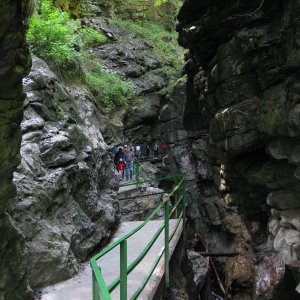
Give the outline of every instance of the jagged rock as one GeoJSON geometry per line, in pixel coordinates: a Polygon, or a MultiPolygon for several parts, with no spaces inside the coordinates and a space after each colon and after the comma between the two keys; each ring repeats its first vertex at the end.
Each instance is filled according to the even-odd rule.
{"type": "MultiPolygon", "coordinates": [[[[269,226],[270,226],[274,227],[271,225],[273,222],[274,226],[276,223],[276,227],[278,230],[281,226],[287,229],[295,229],[299,231],[300,231],[300,224],[299,215],[300,211],[299,209],[295,209],[281,210],[272,209],[272,215],[274,218],[270,221],[269,226]]],[[[276,233],[275,233],[270,230],[274,236],[277,234],[277,230],[276,233]]]]}
{"type": "Polygon", "coordinates": [[[166,175],[178,172],[178,170],[187,174],[188,206],[188,214],[194,225],[195,230],[198,231],[205,228],[204,222],[209,220],[216,225],[220,224],[221,217],[218,206],[215,202],[219,197],[213,197],[212,201],[206,200],[212,196],[216,196],[216,192],[213,188],[206,194],[204,192],[209,190],[206,184],[199,184],[199,182],[209,182],[212,177],[211,166],[207,154],[207,150],[209,142],[207,132],[188,130],[184,129],[182,114],[186,100],[185,90],[187,87],[187,82],[181,79],[174,88],[167,103],[163,107],[160,114],[161,130],[161,141],[166,142],[169,148],[167,159],[165,161],[165,166],[161,169],[162,175],[166,175]]]}
{"type": "Polygon", "coordinates": [[[283,159],[288,159],[289,163],[295,164],[300,163],[300,140],[296,139],[277,139],[273,141],[268,145],[268,149],[270,153],[274,158],[282,160],[283,159]]]}
{"type": "Polygon", "coordinates": [[[191,273],[188,277],[189,283],[188,282],[189,291],[188,291],[190,296],[198,297],[196,296],[199,295],[202,288],[205,283],[207,275],[208,275],[208,268],[207,261],[198,253],[194,251],[187,251],[187,258],[192,267],[191,273]]]}
{"type": "Polygon", "coordinates": [[[261,136],[256,127],[256,115],[258,99],[249,99],[225,109],[215,114],[215,118],[211,121],[210,128],[210,136],[216,141],[217,147],[225,150],[229,153],[235,154],[256,148],[260,142],[261,136]]]}
{"type": "Polygon", "coordinates": [[[21,126],[21,130],[23,134],[29,131],[39,130],[43,128],[45,124],[44,120],[41,118],[33,118],[35,119],[30,119],[23,122],[21,126]]]}
{"type": "Polygon", "coordinates": [[[270,193],[267,198],[267,203],[272,207],[279,209],[283,209],[300,208],[299,188],[298,190],[297,187],[293,188],[293,187],[290,189],[276,190],[270,193]]]}
{"type": "Polygon", "coordinates": [[[298,284],[296,288],[296,290],[300,295],[300,284],[298,284]]]}
{"type": "Polygon", "coordinates": [[[40,156],[46,168],[56,167],[63,166],[67,164],[75,161],[77,157],[75,149],[69,149],[71,145],[70,140],[65,136],[61,135],[57,135],[50,138],[46,138],[39,143],[40,152],[41,152],[40,156]]]}
{"type": "Polygon", "coordinates": [[[116,183],[112,168],[112,163],[107,152],[107,147],[99,130],[101,126],[101,116],[91,99],[79,88],[68,88],[63,85],[44,62],[34,57],[32,72],[24,81],[27,96],[23,122],[21,126],[23,133],[21,152],[22,160],[14,176],[14,181],[17,187],[17,201],[10,207],[11,217],[17,230],[25,237],[26,245],[26,266],[30,286],[35,289],[49,284],[69,278],[77,272],[79,265],[91,252],[97,244],[106,240],[117,222],[116,183]],[[51,117],[45,119],[39,114],[42,110],[35,105],[36,101],[45,107],[51,117]]]}
{"type": "Polygon", "coordinates": [[[278,232],[276,236],[275,235],[274,246],[275,250],[279,252],[284,263],[290,266],[300,267],[299,258],[300,260],[300,235],[299,231],[289,229],[281,228],[278,232]]]}
{"type": "Polygon", "coordinates": [[[272,189],[278,189],[286,187],[286,186],[297,182],[293,175],[294,173],[295,167],[284,162],[286,161],[270,160],[262,164],[261,162],[256,164],[249,168],[246,175],[248,180],[251,184],[261,186],[265,186],[272,189]]]}
{"type": "MultiPolygon", "coordinates": [[[[209,145],[207,153],[212,167],[214,182],[223,198],[217,205],[224,217],[221,225],[235,236],[234,241],[243,251],[236,260],[236,265],[248,270],[243,276],[237,273],[236,277],[240,277],[239,287],[232,284],[232,299],[250,299],[254,275],[249,264],[249,252],[254,251],[253,256],[258,258],[263,245],[267,243],[269,227],[269,240],[278,251],[278,256],[291,266],[299,268],[299,257],[295,254],[298,250],[297,237],[299,233],[297,220],[300,218],[299,207],[299,131],[299,58],[299,18],[294,12],[300,9],[300,2],[291,0],[282,5],[281,1],[258,0],[252,1],[209,1],[185,0],[178,17],[179,43],[189,50],[186,59],[185,71],[187,75],[186,101],[183,120],[186,130],[209,130],[209,145]],[[244,235],[239,234],[239,230],[233,230],[235,226],[228,228],[228,215],[234,215],[238,212],[242,215],[237,228],[241,228],[254,221],[260,224],[259,228],[244,235]],[[273,216],[269,219],[267,203],[272,209],[273,216]],[[251,238],[250,233],[253,238],[251,247],[247,244],[251,238]],[[296,249],[291,246],[294,240],[296,249]]],[[[232,263],[229,259],[222,268],[229,283],[233,278],[230,274],[241,268],[229,267],[232,263]]],[[[293,273],[295,281],[299,281],[299,271],[293,273]]],[[[218,231],[219,240],[225,239],[218,231]]],[[[208,217],[208,211],[203,213],[208,217]]]]}
{"type": "Polygon", "coordinates": [[[269,222],[268,227],[269,227],[269,231],[273,236],[277,236],[276,235],[281,227],[280,225],[280,221],[278,219],[274,219],[274,218],[269,222]]]}
{"type": "Polygon", "coordinates": [[[272,250],[268,249],[262,249],[263,252],[261,256],[258,264],[255,269],[256,276],[255,289],[255,295],[257,298],[270,297],[274,292],[274,288],[280,281],[283,278],[285,270],[285,266],[283,262],[279,260],[276,254],[272,250]]]}
{"type": "Polygon", "coordinates": [[[131,111],[127,113],[125,117],[126,129],[127,130],[138,125],[146,125],[150,124],[155,123],[158,119],[160,108],[160,102],[159,95],[158,95],[154,93],[152,94],[147,95],[141,99],[136,99],[132,109],[131,111]]]}

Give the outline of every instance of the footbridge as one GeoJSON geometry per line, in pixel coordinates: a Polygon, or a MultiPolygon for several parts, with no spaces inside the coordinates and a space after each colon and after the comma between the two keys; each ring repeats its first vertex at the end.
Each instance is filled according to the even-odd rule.
{"type": "MultiPolygon", "coordinates": [[[[184,246],[186,239],[186,178],[185,174],[177,174],[175,175],[156,179],[144,180],[139,179],[132,183],[127,183],[120,186],[120,190],[125,189],[131,186],[137,187],[143,184],[167,181],[171,183],[171,191],[163,196],[160,203],[147,218],[132,230],[115,241],[91,259],[90,264],[92,269],[93,291],[93,300],[106,299],[104,300],[117,299],[125,300],[128,299],[153,299],[163,280],[165,288],[169,286],[169,275],[170,277],[169,264],[170,258],[182,234],[184,246]],[[111,269],[104,271],[105,265],[105,256],[113,251],[117,253],[111,259],[111,269]],[[155,217],[162,209],[164,214],[163,220],[154,220],[155,217]],[[112,271],[116,265],[119,272],[112,271]],[[147,241],[145,246],[141,248],[143,241],[147,241]],[[115,273],[119,273],[113,280],[115,273]],[[114,251],[117,247],[120,251],[114,251]],[[102,269],[101,262],[104,262],[102,269]],[[146,288],[147,284],[151,286],[146,288]]],[[[118,200],[121,201],[131,201],[133,197],[126,197],[118,200]]]]}
{"type": "Polygon", "coordinates": [[[130,213],[125,203],[131,203],[130,207],[137,211],[140,207],[137,201],[148,201],[150,195],[158,198],[155,207],[151,207],[149,211],[145,213],[143,220],[122,222],[115,234],[110,245],[91,258],[90,264],[85,264],[77,276],[65,282],[47,288],[43,291],[42,300],[82,300],[91,299],[95,300],[159,299],[163,292],[164,288],[169,286],[170,280],[170,263],[172,258],[185,247],[186,241],[186,174],[179,174],[158,178],[143,180],[139,177],[139,163],[135,167],[134,181],[122,183],[119,189],[119,213],[130,213]],[[157,186],[163,183],[164,189],[159,192],[145,193],[145,186],[157,186]]]}

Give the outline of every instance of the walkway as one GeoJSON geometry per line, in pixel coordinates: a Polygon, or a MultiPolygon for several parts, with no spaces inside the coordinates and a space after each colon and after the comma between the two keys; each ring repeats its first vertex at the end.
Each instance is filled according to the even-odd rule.
{"type": "MultiPolygon", "coordinates": [[[[82,268],[78,275],[64,282],[45,288],[42,292],[41,300],[88,300],[92,299],[92,273],[88,261],[82,268]]],[[[164,230],[149,252],[136,269],[131,272],[128,277],[128,299],[141,283],[153,263],[164,243],[164,230]]],[[[128,239],[128,265],[134,260],[146,245],[162,223],[163,220],[151,221],[132,237],[128,239]]],[[[101,265],[101,269],[107,284],[111,283],[115,277],[119,275],[119,246],[100,259],[98,264],[101,265]]],[[[161,261],[156,268],[152,277],[146,286],[139,298],[145,300],[152,299],[154,293],[163,275],[164,271],[163,267],[164,263],[162,257],[161,261]]],[[[115,241],[141,224],[142,222],[136,221],[131,222],[123,222],[115,234],[113,240],[115,241]]],[[[182,232],[181,225],[170,244],[170,253],[172,253],[182,232]]],[[[112,294],[112,299],[119,300],[119,288],[115,289],[112,294]]],[[[177,219],[170,219],[170,233],[172,233],[177,219]]]]}

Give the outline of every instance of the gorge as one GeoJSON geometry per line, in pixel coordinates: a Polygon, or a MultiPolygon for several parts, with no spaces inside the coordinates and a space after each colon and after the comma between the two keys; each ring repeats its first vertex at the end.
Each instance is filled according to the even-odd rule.
{"type": "MultiPolygon", "coordinates": [[[[65,64],[55,64],[52,58],[38,57],[29,39],[32,55],[25,40],[29,19],[34,10],[32,0],[3,0],[0,5],[0,133],[1,172],[0,191],[0,299],[33,299],[40,288],[71,277],[98,246],[106,244],[118,224],[117,197],[118,181],[114,174],[111,149],[121,143],[166,142],[170,151],[164,165],[152,170],[158,175],[180,172],[187,173],[189,236],[191,249],[205,251],[200,241],[195,247],[195,236],[208,241],[208,250],[216,252],[238,252],[237,257],[213,259],[226,289],[225,299],[299,299],[300,287],[300,199],[299,195],[300,165],[300,84],[299,21],[300,4],[299,0],[211,1],[185,0],[179,10],[173,1],[158,7],[151,1],[53,0],[53,8],[71,13],[64,22],[77,28],[70,33],[79,37],[71,46],[74,56],[65,64]],[[103,38],[97,36],[88,43],[80,33],[82,28],[87,30],[83,34],[98,32],[103,38]],[[106,83],[99,89],[99,71],[110,76],[106,83]],[[175,31],[175,17],[178,13],[176,28],[179,35],[177,44],[175,31]]],[[[213,276],[206,276],[188,299],[219,299],[211,293],[219,291],[213,276]]],[[[36,15],[46,1],[35,1],[36,15]]],[[[188,282],[177,288],[189,292],[188,282]]],[[[186,299],[174,294],[171,299],[186,299]]]]}

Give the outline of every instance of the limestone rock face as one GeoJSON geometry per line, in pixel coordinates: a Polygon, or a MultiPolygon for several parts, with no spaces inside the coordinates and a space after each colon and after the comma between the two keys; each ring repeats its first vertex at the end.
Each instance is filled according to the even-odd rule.
{"type": "Polygon", "coordinates": [[[173,91],[170,95],[170,99],[163,107],[160,114],[161,132],[160,140],[168,144],[168,152],[167,156],[164,160],[165,167],[161,168],[162,175],[176,174],[179,171],[187,174],[188,206],[188,213],[193,225],[195,231],[199,231],[205,228],[203,221],[207,219],[214,224],[220,224],[221,218],[218,203],[219,199],[216,189],[213,187],[211,166],[207,155],[208,141],[209,143],[207,131],[203,130],[185,130],[183,123],[183,112],[186,99],[185,91],[186,87],[186,81],[181,79],[175,87],[173,91]]]}
{"type": "Polygon", "coordinates": [[[24,118],[21,124],[22,135],[21,154],[22,160],[14,175],[14,182],[17,187],[17,200],[10,207],[10,217],[16,229],[24,238],[26,246],[25,259],[27,272],[30,286],[34,289],[66,279],[76,273],[80,262],[84,260],[96,246],[108,238],[112,229],[117,222],[116,184],[112,168],[112,163],[107,151],[107,146],[99,129],[101,116],[92,101],[83,90],[75,87],[67,87],[59,81],[44,62],[34,57],[32,71],[24,80],[24,85],[27,96],[24,105],[24,118]]]}
{"type": "MultiPolygon", "coordinates": [[[[299,69],[300,65],[299,20],[300,1],[295,0],[285,1],[206,1],[186,0],[178,16],[179,43],[190,51],[186,56],[185,71],[188,75],[186,92],[187,96],[184,111],[183,122],[187,131],[207,130],[209,134],[208,156],[212,168],[214,185],[218,188],[225,215],[239,213],[245,230],[248,234],[237,235],[235,231],[231,232],[244,250],[247,235],[249,238],[248,243],[252,245],[243,255],[247,255],[253,251],[253,256],[259,256],[269,250],[267,244],[277,251],[277,256],[287,267],[299,268],[298,245],[300,241],[297,219],[300,219],[299,208],[299,145],[300,139],[299,116],[299,69]]],[[[266,287],[256,289],[257,297],[263,297],[273,292],[266,287]]],[[[235,284],[253,289],[251,275],[245,282],[237,280],[235,284]]],[[[299,282],[299,272],[294,271],[294,290],[299,282]]],[[[247,295],[237,291],[236,299],[248,299],[247,295]]],[[[237,259],[235,269],[243,268],[242,260],[237,259]]],[[[215,234],[221,238],[221,232],[215,234]]],[[[256,278],[255,282],[262,282],[256,278]]]]}
{"type": "Polygon", "coordinates": [[[155,7],[155,1],[149,0],[129,0],[125,1],[121,0],[93,0],[87,3],[90,11],[99,16],[117,17],[122,19],[141,20],[143,19],[161,23],[165,25],[168,29],[173,29],[175,25],[175,16],[177,12],[177,8],[174,4],[170,3],[164,3],[159,7],[155,7]]]}

